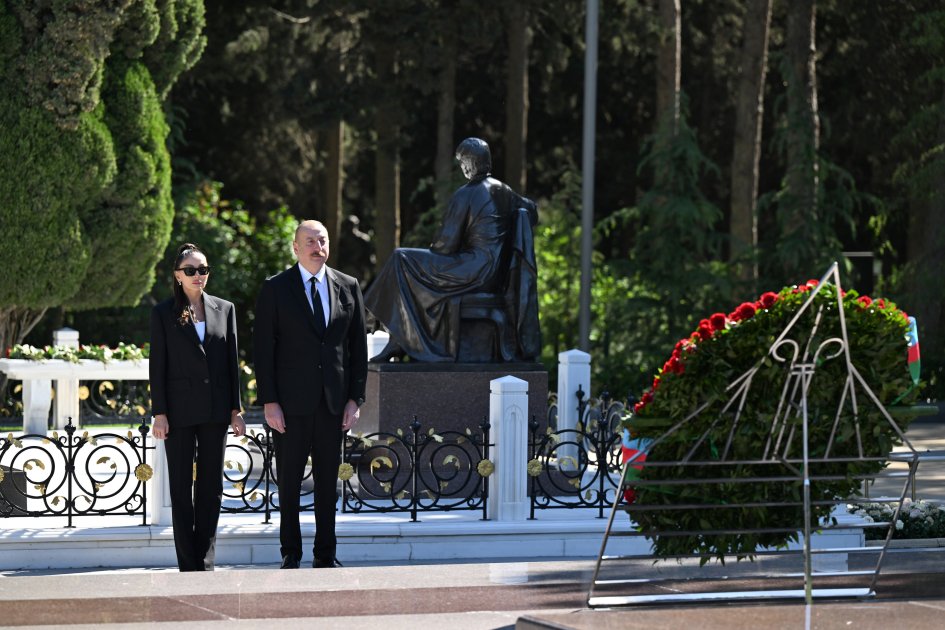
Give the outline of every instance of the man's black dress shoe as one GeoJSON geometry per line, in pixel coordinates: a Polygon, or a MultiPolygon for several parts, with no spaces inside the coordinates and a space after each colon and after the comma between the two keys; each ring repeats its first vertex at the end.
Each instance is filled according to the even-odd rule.
{"type": "Polygon", "coordinates": [[[330,559],[314,559],[312,564],[313,568],[329,568],[342,567],[343,565],[335,557],[330,559]]]}
{"type": "Polygon", "coordinates": [[[300,557],[293,555],[284,555],[280,569],[298,569],[300,566],[300,557]]]}

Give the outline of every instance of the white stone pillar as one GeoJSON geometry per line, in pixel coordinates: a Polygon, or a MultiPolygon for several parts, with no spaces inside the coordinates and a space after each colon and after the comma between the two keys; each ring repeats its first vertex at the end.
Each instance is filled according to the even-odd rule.
{"type": "MultiPolygon", "coordinates": [[[[70,416],[75,426],[79,426],[79,380],[75,378],[60,378],[55,381],[55,395],[53,409],[53,420],[55,428],[62,429],[67,425],[70,416]]],[[[75,348],[79,348],[79,331],[69,328],[61,328],[53,332],[53,345],[75,348]]]]}
{"type": "MultiPolygon", "coordinates": [[[[580,419],[578,412],[578,399],[576,393],[579,388],[584,392],[584,401],[590,399],[591,383],[591,355],[579,350],[573,349],[559,353],[557,401],[557,430],[575,430],[580,419]]],[[[556,451],[559,469],[566,470],[576,470],[578,462],[578,436],[574,434],[565,434],[562,438],[566,443],[560,446],[556,451]]]]}
{"type": "Polygon", "coordinates": [[[490,381],[490,441],[496,445],[491,450],[491,459],[495,466],[495,472],[489,479],[488,514],[491,519],[497,521],[521,521],[527,519],[529,511],[527,490],[528,420],[528,382],[512,376],[506,376],[490,381]]]}
{"type": "MultiPolygon", "coordinates": [[[[861,526],[868,522],[862,516],[848,513],[845,503],[833,506],[830,518],[836,519],[838,527],[843,525],[844,529],[832,529],[828,528],[813,531],[811,537],[811,550],[865,548],[865,532],[861,526]]],[[[812,553],[812,571],[817,572],[843,572],[849,570],[848,557],[849,553],[843,552],[835,553],[812,553]]],[[[803,532],[798,538],[803,542],[803,532]]]]}
{"type": "Polygon", "coordinates": [[[48,428],[48,421],[51,402],[51,393],[52,381],[48,378],[24,378],[22,382],[23,420],[23,432],[29,434],[46,435],[48,428]]]}
{"type": "Polygon", "coordinates": [[[148,498],[150,518],[151,525],[172,526],[172,520],[171,505],[164,440],[154,440],[155,444],[153,463],[153,474],[148,491],[148,498]]]}
{"type": "Polygon", "coordinates": [[[367,335],[368,357],[370,359],[380,353],[386,346],[389,340],[389,333],[382,331],[377,331],[367,335]]]}

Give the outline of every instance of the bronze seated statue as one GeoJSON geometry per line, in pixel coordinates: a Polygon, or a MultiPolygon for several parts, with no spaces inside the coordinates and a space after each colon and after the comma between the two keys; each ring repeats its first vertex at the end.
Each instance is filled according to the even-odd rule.
{"type": "Polygon", "coordinates": [[[488,145],[478,138],[467,138],[457,148],[456,157],[468,182],[452,195],[431,249],[397,248],[365,294],[365,306],[390,334],[390,343],[371,362],[385,362],[406,357],[423,362],[504,362],[537,360],[541,348],[537,299],[537,272],[532,229],[537,222],[537,205],[490,176],[491,154],[488,145]]]}

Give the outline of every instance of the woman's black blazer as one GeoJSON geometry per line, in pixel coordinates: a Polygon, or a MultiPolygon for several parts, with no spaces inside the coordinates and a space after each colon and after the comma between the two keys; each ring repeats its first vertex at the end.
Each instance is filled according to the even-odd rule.
{"type": "Polygon", "coordinates": [[[180,313],[173,313],[173,298],[160,303],[152,309],[150,326],[151,342],[149,369],[152,406],[152,415],[166,414],[171,427],[189,426],[209,422],[229,422],[233,408],[241,411],[239,373],[235,307],[232,303],[204,293],[203,297],[206,322],[205,342],[200,342],[194,325],[189,321],[183,325],[179,321],[180,313]]]}

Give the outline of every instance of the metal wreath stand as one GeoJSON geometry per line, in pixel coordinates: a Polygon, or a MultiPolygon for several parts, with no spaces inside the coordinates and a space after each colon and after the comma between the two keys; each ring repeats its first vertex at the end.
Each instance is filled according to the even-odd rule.
{"type": "MultiPolygon", "coordinates": [[[[645,466],[686,466],[779,464],[798,473],[793,479],[769,477],[738,478],[744,483],[801,482],[803,490],[803,524],[792,530],[804,533],[801,548],[773,549],[759,547],[747,563],[759,567],[759,572],[739,571],[729,574],[734,563],[718,565],[707,562],[706,554],[659,556],[649,553],[605,556],[610,537],[654,538],[661,535],[706,536],[771,533],[771,529],[739,529],[690,531],[620,530],[614,528],[615,515],[637,509],[695,510],[725,507],[798,507],[795,501],[742,504],[725,504],[687,501],[683,506],[633,506],[622,503],[623,492],[628,486],[648,484],[645,480],[627,483],[627,469],[646,453],[642,449],[623,463],[620,480],[597,559],[586,602],[590,609],[665,603],[786,599],[804,598],[809,606],[814,598],[874,597],[875,587],[900,510],[913,479],[920,456],[851,361],[838,268],[836,261],[811,291],[808,298],[769,349],[764,358],[727,385],[730,396],[713,422],[682,459],[675,461],[646,461],[645,466]],[[853,476],[867,481],[881,477],[906,477],[898,498],[885,501],[896,506],[889,523],[839,523],[834,519],[824,519],[818,531],[885,526],[888,530],[882,547],[844,547],[811,549],[811,464],[886,461],[890,459],[909,464],[909,472],[882,472],[853,476]],[[784,365],[786,376],[761,458],[750,460],[736,460],[730,455],[732,443],[753,378],[768,358],[784,365]],[[808,391],[819,364],[842,356],[847,375],[837,407],[824,456],[810,459],[808,446],[808,391]],[[836,289],[841,336],[825,339],[815,348],[811,347],[824,314],[822,304],[804,345],[788,336],[828,280],[836,289]],[[865,450],[858,417],[861,401],[875,406],[909,450],[896,452],[893,457],[875,456],[879,449],[865,450]],[[841,426],[841,413],[845,407],[852,412],[858,457],[831,457],[831,451],[841,426]],[[716,461],[693,461],[696,450],[710,438],[710,431],[724,425],[726,413],[731,420],[727,440],[716,461]],[[794,566],[800,553],[803,558],[803,573],[792,570],[778,574],[763,570],[761,564],[778,565],[769,556],[794,556],[794,566]],[[623,571],[616,579],[601,579],[602,564],[615,561],[639,567],[639,575],[629,576],[623,571]],[[878,553],[876,564],[872,570],[851,570],[846,560],[852,553],[878,553]],[[812,571],[812,555],[829,554],[825,559],[843,558],[843,570],[812,571]],[[788,457],[800,416],[802,457],[788,457]],[[869,581],[867,586],[815,587],[814,580],[828,577],[831,584],[869,581]],[[733,590],[740,580],[759,580],[766,586],[761,590],[733,590]],[[771,582],[796,581],[803,576],[803,588],[772,588],[771,582]],[[653,567],[670,559],[682,565],[675,571],[653,567]],[[620,589],[632,589],[646,594],[626,595],[620,589]],[[703,575],[691,576],[695,567],[703,575]],[[713,581],[724,589],[711,589],[713,581]]],[[[647,451],[698,417],[713,401],[704,403],[652,441],[647,451]]],[[[671,483],[722,484],[732,479],[676,478],[671,483]]],[[[813,502],[817,505],[841,505],[858,497],[813,502]]],[[[745,569],[745,562],[736,562],[736,569],[745,569]]],[[[649,482],[654,485],[667,484],[665,480],[649,482]]]]}

